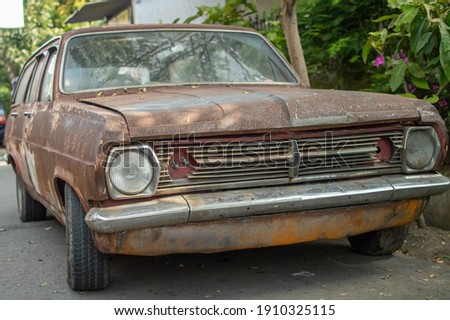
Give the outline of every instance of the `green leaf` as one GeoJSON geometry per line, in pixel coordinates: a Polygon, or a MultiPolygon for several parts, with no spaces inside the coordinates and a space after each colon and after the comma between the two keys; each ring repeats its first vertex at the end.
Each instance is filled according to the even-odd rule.
{"type": "Polygon", "coordinates": [[[425,77],[425,73],[423,69],[416,63],[411,62],[409,63],[408,64],[408,70],[411,75],[417,78],[423,78],[425,77]]]}
{"type": "Polygon", "coordinates": [[[410,47],[414,53],[416,55],[417,55],[417,51],[415,51],[415,49],[421,37],[424,33],[428,32],[428,22],[426,18],[427,17],[423,17],[417,21],[413,25],[411,29],[410,43],[410,47]]]}
{"type": "Polygon", "coordinates": [[[371,43],[369,39],[365,44],[362,51],[362,56],[364,63],[367,63],[367,60],[369,52],[371,48],[371,43]]]}
{"type": "Polygon", "coordinates": [[[386,41],[388,33],[388,30],[385,28],[384,27],[380,34],[381,41],[384,42],[386,41]]]}
{"type": "Polygon", "coordinates": [[[425,9],[427,14],[427,18],[428,20],[432,20],[432,16],[431,13],[433,10],[432,6],[428,4],[426,4],[424,3],[423,5],[425,9]]]}
{"type": "Polygon", "coordinates": [[[417,78],[412,76],[411,79],[412,83],[417,87],[421,89],[429,90],[430,89],[429,85],[425,79],[421,78],[417,78]]]}
{"type": "Polygon", "coordinates": [[[428,42],[425,46],[423,50],[423,52],[426,56],[427,55],[431,54],[437,42],[437,37],[434,35],[432,35],[428,42]]]}
{"type": "Polygon", "coordinates": [[[398,26],[400,26],[404,24],[411,23],[418,13],[419,12],[419,8],[413,5],[406,4],[402,6],[401,9],[403,12],[400,16],[400,17],[396,24],[398,26]]]}
{"type": "Polygon", "coordinates": [[[420,37],[420,38],[417,44],[414,49],[415,54],[416,54],[429,42],[431,35],[432,37],[432,32],[428,32],[424,34],[420,37]]]}
{"type": "Polygon", "coordinates": [[[360,58],[360,56],[359,55],[355,55],[353,56],[348,60],[350,63],[354,63],[358,61],[360,58]]]}
{"type": "Polygon", "coordinates": [[[436,95],[434,94],[430,97],[427,96],[423,99],[426,101],[433,104],[433,103],[437,103],[439,101],[439,97],[436,95]]]}
{"type": "Polygon", "coordinates": [[[407,67],[408,66],[404,63],[402,62],[400,63],[394,67],[389,83],[390,88],[392,92],[396,91],[402,83],[404,79],[405,74],[407,67]]]}
{"type": "Polygon", "coordinates": [[[450,79],[450,36],[447,30],[446,29],[445,24],[444,27],[441,23],[440,27],[441,39],[439,50],[439,54],[441,65],[446,76],[446,77],[450,79]]]}
{"type": "Polygon", "coordinates": [[[375,23],[381,22],[386,20],[390,20],[398,17],[398,14],[392,14],[390,15],[386,15],[381,17],[374,20],[371,21],[375,23]]]}
{"type": "Polygon", "coordinates": [[[415,95],[411,93],[403,93],[405,94],[401,94],[399,95],[404,97],[417,99],[416,95],[415,95]]]}
{"type": "Polygon", "coordinates": [[[440,87],[442,88],[446,87],[450,82],[450,79],[446,77],[446,76],[444,72],[442,72],[440,76],[439,83],[440,87]]]}
{"type": "Polygon", "coordinates": [[[432,68],[437,67],[440,63],[439,57],[436,57],[428,61],[427,66],[427,68],[432,68]]]}
{"type": "Polygon", "coordinates": [[[448,27],[444,24],[446,23],[441,23],[439,27],[439,29],[441,37],[441,45],[440,50],[443,51],[450,51],[450,35],[447,29],[449,29],[450,31],[450,27],[448,27]]]}
{"type": "Polygon", "coordinates": [[[388,0],[388,3],[389,7],[394,8],[392,9],[399,8],[400,8],[401,4],[400,2],[403,2],[400,0],[388,0]]]}

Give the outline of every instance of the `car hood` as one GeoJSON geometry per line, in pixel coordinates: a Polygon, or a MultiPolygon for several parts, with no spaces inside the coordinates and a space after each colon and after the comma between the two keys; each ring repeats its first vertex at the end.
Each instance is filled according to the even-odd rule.
{"type": "Polygon", "coordinates": [[[267,86],[263,87],[238,87],[234,86],[222,87],[193,87],[162,88],[142,93],[111,96],[104,96],[81,100],[82,102],[114,110],[122,114],[127,121],[132,138],[171,136],[175,134],[207,134],[212,135],[232,133],[281,131],[280,129],[297,130],[301,128],[311,129],[346,126],[360,124],[370,124],[419,120],[423,111],[435,113],[434,108],[420,100],[410,99],[392,95],[346,91],[305,89],[296,87],[267,86]]]}

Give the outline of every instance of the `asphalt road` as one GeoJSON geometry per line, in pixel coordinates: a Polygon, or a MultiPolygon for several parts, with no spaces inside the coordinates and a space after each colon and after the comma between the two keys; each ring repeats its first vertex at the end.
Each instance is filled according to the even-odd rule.
{"type": "MultiPolygon", "coordinates": [[[[323,241],[283,247],[239,251],[206,255],[194,254],[148,257],[112,256],[112,283],[107,289],[97,292],[73,292],[66,283],[65,230],[55,219],[30,223],[21,223],[17,215],[15,192],[15,179],[11,168],[0,162],[0,299],[129,299],[133,300],[148,299],[264,299],[300,299],[450,299],[450,266],[437,264],[398,253],[388,257],[365,257],[352,252],[346,241],[323,241]]],[[[0,157],[4,150],[0,149],[0,157]]]]}

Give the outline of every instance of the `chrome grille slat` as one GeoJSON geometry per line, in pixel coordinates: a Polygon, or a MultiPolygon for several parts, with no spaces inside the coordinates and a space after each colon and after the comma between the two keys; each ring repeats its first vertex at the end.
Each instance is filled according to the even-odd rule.
{"type": "Polygon", "coordinates": [[[253,176],[265,174],[269,173],[272,174],[276,172],[281,174],[285,174],[283,173],[288,169],[279,169],[277,170],[261,170],[249,172],[220,172],[205,174],[206,173],[199,174],[201,173],[197,173],[190,175],[188,175],[188,178],[195,179],[218,178],[221,177],[227,177],[225,178],[233,177],[248,176],[253,175],[253,176]]]}
{"type": "Polygon", "coordinates": [[[334,155],[339,155],[342,157],[348,154],[350,155],[355,154],[359,154],[376,153],[378,148],[374,147],[361,148],[357,147],[359,148],[351,148],[341,149],[334,151],[327,151],[329,150],[321,151],[312,151],[300,152],[301,154],[304,153],[308,155],[306,156],[313,157],[324,157],[334,155]]]}
{"type": "MultiPolygon", "coordinates": [[[[245,168],[247,167],[231,168],[208,168],[206,169],[202,168],[192,172],[193,175],[210,174],[219,173],[236,173],[234,172],[241,173],[259,171],[264,171],[277,169],[279,168],[275,168],[267,166],[261,166],[259,167],[251,167],[245,168]]],[[[286,167],[280,167],[280,171],[282,169],[286,169],[286,167]]]]}
{"type": "Polygon", "coordinates": [[[264,157],[247,157],[217,158],[210,158],[206,161],[202,159],[203,160],[196,159],[196,161],[200,164],[212,164],[216,163],[225,164],[233,164],[233,163],[237,164],[242,163],[258,163],[270,161],[271,162],[281,161],[285,161],[289,159],[291,157],[273,156],[268,158],[264,157]]]}
{"type": "MultiPolygon", "coordinates": [[[[252,176],[238,176],[234,178],[230,177],[226,177],[220,180],[221,182],[225,183],[230,182],[234,182],[247,181],[254,180],[256,176],[257,177],[261,180],[266,180],[267,176],[268,175],[262,174],[258,175],[252,176]]],[[[206,178],[204,179],[185,179],[188,180],[185,184],[177,184],[177,186],[188,186],[192,185],[209,184],[209,185],[213,184],[217,186],[217,178],[206,178]]],[[[276,178],[285,178],[286,174],[282,173],[284,174],[273,174],[272,173],[271,178],[275,179],[276,178]]]]}
{"type": "MultiPolygon", "coordinates": [[[[311,169],[308,171],[300,171],[299,176],[306,175],[320,174],[333,173],[349,172],[353,171],[364,170],[373,169],[374,167],[365,167],[351,168],[345,167],[347,168],[340,168],[342,169],[335,168],[323,169],[317,170],[311,169]]],[[[376,167],[377,170],[384,169],[390,169],[394,167],[390,165],[380,165],[376,167]]],[[[398,167],[401,168],[401,166],[398,167]]]]}

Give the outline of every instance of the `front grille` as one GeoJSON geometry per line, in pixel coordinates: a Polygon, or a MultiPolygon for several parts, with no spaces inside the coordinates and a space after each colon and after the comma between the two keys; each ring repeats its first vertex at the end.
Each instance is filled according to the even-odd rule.
{"type": "Polygon", "coordinates": [[[384,133],[355,135],[339,137],[328,137],[317,139],[302,139],[298,141],[301,158],[299,173],[300,176],[328,173],[332,173],[352,171],[379,170],[384,168],[388,169],[397,168],[401,171],[401,149],[403,142],[403,133],[398,131],[384,133]],[[393,153],[391,158],[383,161],[379,157],[379,144],[381,140],[390,141],[393,147],[393,153]]]}
{"type": "Polygon", "coordinates": [[[358,176],[366,176],[378,174],[401,173],[401,150],[403,142],[403,135],[401,130],[377,133],[346,135],[337,135],[327,131],[322,137],[312,138],[301,138],[272,141],[260,140],[255,141],[209,142],[184,142],[162,143],[154,145],[156,154],[160,162],[162,170],[158,187],[158,193],[169,193],[186,191],[228,189],[243,187],[284,184],[305,181],[313,181],[358,176]]]}

